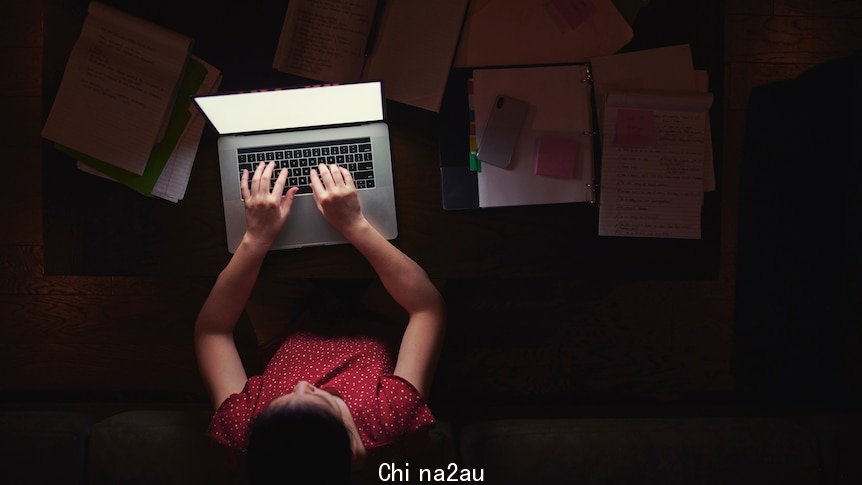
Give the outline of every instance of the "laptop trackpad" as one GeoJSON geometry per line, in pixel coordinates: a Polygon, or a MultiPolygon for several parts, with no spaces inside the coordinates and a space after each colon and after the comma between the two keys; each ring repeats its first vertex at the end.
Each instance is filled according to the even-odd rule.
{"type": "Polygon", "coordinates": [[[340,232],[330,225],[319,211],[312,195],[302,195],[295,197],[291,208],[291,212],[281,232],[272,247],[298,247],[306,245],[339,244],[347,242],[340,232]]]}

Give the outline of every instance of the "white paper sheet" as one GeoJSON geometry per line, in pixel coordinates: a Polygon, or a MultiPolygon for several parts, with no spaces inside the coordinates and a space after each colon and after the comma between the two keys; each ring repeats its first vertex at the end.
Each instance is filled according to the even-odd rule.
{"type": "Polygon", "coordinates": [[[603,130],[602,182],[600,194],[599,235],[608,236],[649,237],[699,239],[703,188],[704,146],[707,139],[705,117],[712,100],[712,95],[634,94],[610,92],[607,100],[603,130]],[[641,144],[633,144],[622,132],[621,114],[634,110],[649,119],[647,131],[652,131],[650,136],[636,137],[641,144]]]}
{"type": "MultiPolygon", "coordinates": [[[[676,45],[594,58],[590,60],[594,82],[595,93],[599,120],[603,120],[605,99],[610,90],[625,91],[643,91],[647,90],[668,91],[685,91],[708,92],[708,72],[703,70],[694,70],[691,57],[690,45],[676,45]]],[[[716,190],[716,184],[709,117],[706,117],[706,132],[708,137],[705,146],[703,188],[705,192],[716,190]]]]}

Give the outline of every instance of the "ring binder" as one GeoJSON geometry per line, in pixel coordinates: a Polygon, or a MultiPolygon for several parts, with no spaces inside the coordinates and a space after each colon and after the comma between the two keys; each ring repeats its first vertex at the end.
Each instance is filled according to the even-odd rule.
{"type": "Polygon", "coordinates": [[[585,67],[585,76],[581,81],[581,83],[588,83],[592,84],[593,83],[593,79],[591,69],[589,64],[588,63],[584,65],[585,67]]]}
{"type": "Polygon", "coordinates": [[[475,123],[480,126],[489,116],[489,108],[500,93],[521,99],[531,104],[537,123],[519,133],[519,142],[509,169],[504,170],[486,165],[476,179],[480,207],[490,207],[577,202],[586,203],[592,199],[593,193],[584,189],[584,184],[595,182],[595,139],[592,132],[595,128],[592,118],[592,83],[580,83],[589,77],[585,63],[560,65],[511,67],[477,69],[473,71],[474,85],[475,123]]]}
{"type": "Polygon", "coordinates": [[[590,183],[586,183],[585,186],[592,194],[592,198],[588,201],[591,205],[595,205],[598,201],[597,194],[599,188],[599,184],[590,183]]]}

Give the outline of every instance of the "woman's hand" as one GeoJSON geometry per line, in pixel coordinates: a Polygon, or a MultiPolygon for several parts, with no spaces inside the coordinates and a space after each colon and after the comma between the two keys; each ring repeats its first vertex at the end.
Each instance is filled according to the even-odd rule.
{"type": "Polygon", "coordinates": [[[310,177],[313,194],[317,207],[331,225],[337,229],[349,240],[352,234],[367,225],[367,221],[362,213],[353,180],[348,170],[333,164],[328,165],[320,164],[317,169],[312,169],[310,177]]]}
{"type": "Polygon", "coordinates": [[[291,187],[283,197],[282,193],[287,179],[287,170],[281,169],[272,191],[270,193],[270,180],[276,165],[272,162],[268,164],[261,162],[257,167],[253,175],[250,186],[248,180],[249,174],[247,170],[243,170],[241,181],[241,192],[245,206],[246,232],[244,237],[248,242],[268,248],[280,231],[290,212],[294,195],[299,190],[295,187],[291,187]]]}

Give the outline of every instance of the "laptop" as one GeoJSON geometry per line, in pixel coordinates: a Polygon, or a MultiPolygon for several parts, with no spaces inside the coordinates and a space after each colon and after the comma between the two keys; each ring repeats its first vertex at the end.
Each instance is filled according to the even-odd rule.
{"type": "Polygon", "coordinates": [[[243,168],[252,174],[260,162],[275,162],[277,169],[273,174],[271,187],[282,167],[289,170],[285,191],[292,186],[298,187],[289,216],[282,230],[273,243],[271,250],[347,243],[346,239],[328,223],[319,211],[311,193],[310,170],[320,163],[334,163],[349,170],[357,187],[357,193],[364,216],[386,239],[394,239],[397,235],[392,167],[388,126],[384,120],[384,100],[381,81],[305,87],[246,93],[206,95],[193,99],[219,134],[218,148],[228,250],[234,253],[246,229],[244,206],[240,190],[240,179],[243,168]]]}

